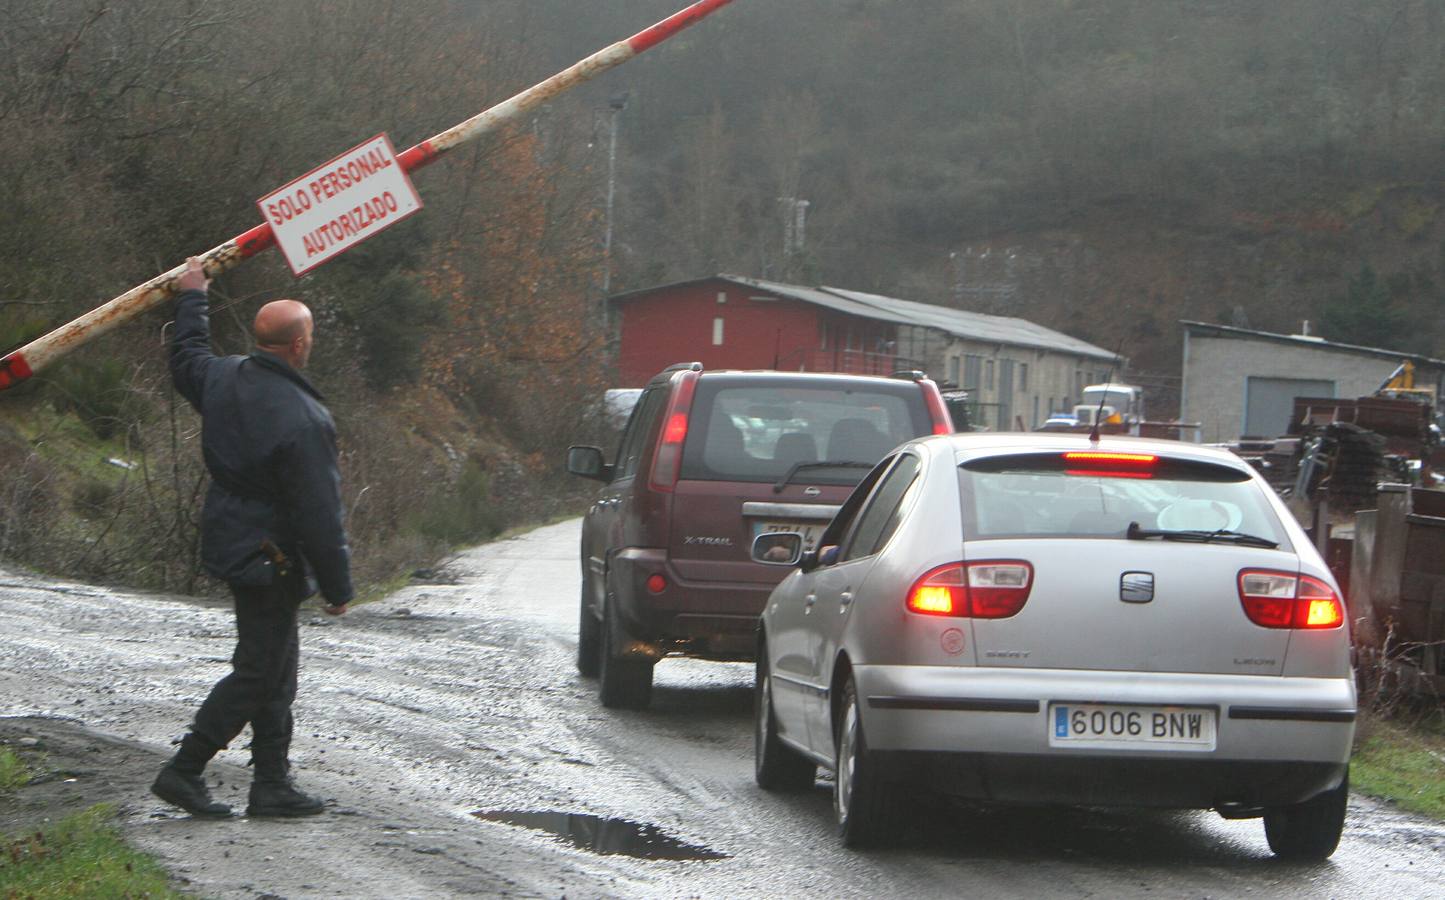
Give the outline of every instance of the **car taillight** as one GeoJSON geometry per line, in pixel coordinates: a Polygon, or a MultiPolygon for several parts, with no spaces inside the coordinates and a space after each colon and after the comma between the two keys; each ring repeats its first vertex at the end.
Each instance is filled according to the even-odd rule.
{"type": "Polygon", "coordinates": [[[936,435],[949,434],[954,431],[949,412],[935,383],[928,379],[921,379],[917,382],[923,392],[926,406],[932,422],[932,433],[936,435]]]}
{"type": "Polygon", "coordinates": [[[1159,458],[1153,454],[1100,451],[1072,451],[1063,454],[1066,475],[1080,475],[1100,477],[1133,478],[1149,479],[1153,477],[1153,469],[1159,458]]]}
{"type": "Polygon", "coordinates": [[[976,618],[1005,618],[1016,614],[1021,609],[1028,597],[1031,588],[1032,567],[1026,562],[987,562],[968,564],[968,590],[971,607],[971,615],[976,618]]]}
{"type": "Polygon", "coordinates": [[[981,618],[1005,618],[1018,614],[1028,598],[1032,582],[1032,565],[1023,561],[1006,560],[952,563],[932,569],[919,578],[910,589],[906,602],[907,609],[920,614],[981,618]]]}
{"type": "Polygon", "coordinates": [[[1297,602],[1295,627],[1308,629],[1331,628],[1341,625],[1344,620],[1344,611],[1339,599],[1327,584],[1307,576],[1301,576],[1297,602]]]}
{"type": "Polygon", "coordinates": [[[1239,573],[1238,584],[1240,599],[1247,617],[1255,624],[1268,628],[1321,629],[1339,627],[1344,621],[1343,605],[1332,589],[1325,583],[1309,576],[1269,570],[1244,570],[1239,573]]]}
{"type": "Polygon", "coordinates": [[[677,373],[678,382],[667,407],[662,433],[654,457],[649,480],[649,487],[655,491],[672,492],[679,475],[683,448],[688,430],[690,409],[698,375],[694,369],[677,373]]]}
{"type": "Polygon", "coordinates": [[[907,600],[907,607],[914,612],[933,615],[967,616],[967,592],[963,564],[954,563],[931,570],[920,577],[911,588],[907,600]]]}

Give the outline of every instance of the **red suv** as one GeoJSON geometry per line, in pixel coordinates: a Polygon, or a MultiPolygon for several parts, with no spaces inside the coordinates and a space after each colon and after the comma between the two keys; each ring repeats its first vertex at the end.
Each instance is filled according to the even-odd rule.
{"type": "Polygon", "coordinates": [[[599,693],[605,707],[644,708],[650,700],[653,665],[664,656],[678,655],[720,660],[750,660],[755,652],[755,625],[769,594],[786,570],[750,560],[754,536],[767,531],[801,531],[810,546],[858,481],[895,445],[920,435],[951,433],[951,422],[937,386],[918,371],[887,377],[765,371],[703,371],[700,363],[674,365],[650,380],[633,409],[612,465],[597,446],[572,446],[568,452],[568,471],[606,484],[585,517],[581,543],[582,578],[577,666],[584,676],[600,678],[599,693]]]}

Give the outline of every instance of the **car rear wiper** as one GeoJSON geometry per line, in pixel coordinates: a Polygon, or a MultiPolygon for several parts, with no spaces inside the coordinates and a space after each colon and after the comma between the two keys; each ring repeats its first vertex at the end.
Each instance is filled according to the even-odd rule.
{"type": "Polygon", "coordinates": [[[1210,531],[1202,530],[1154,530],[1141,528],[1138,522],[1130,522],[1126,534],[1127,539],[1140,540],[1156,537],[1166,540],[1207,543],[1212,542],[1229,543],[1273,549],[1279,546],[1278,542],[1260,536],[1224,529],[1210,531]]]}
{"type": "Polygon", "coordinates": [[[820,461],[808,462],[794,463],[787,471],[773,486],[773,493],[780,493],[783,489],[800,470],[811,468],[833,468],[840,467],[872,469],[877,463],[853,461],[820,461]]]}

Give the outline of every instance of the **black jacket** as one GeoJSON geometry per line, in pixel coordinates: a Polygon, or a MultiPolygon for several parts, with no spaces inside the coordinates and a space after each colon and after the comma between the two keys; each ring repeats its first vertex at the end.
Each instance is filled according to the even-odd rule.
{"type": "Polygon", "coordinates": [[[202,562],[209,573],[232,584],[259,585],[271,583],[275,569],[261,545],[268,539],[295,561],[298,554],[310,567],[327,603],[341,606],[353,598],[347,537],[344,529],[334,423],[317,390],[304,377],[275,355],[259,350],[248,356],[215,356],[210,347],[208,304],[204,291],[183,291],[178,300],[169,363],[176,389],[201,413],[203,456],[212,480],[205,501],[202,524],[202,562]]]}

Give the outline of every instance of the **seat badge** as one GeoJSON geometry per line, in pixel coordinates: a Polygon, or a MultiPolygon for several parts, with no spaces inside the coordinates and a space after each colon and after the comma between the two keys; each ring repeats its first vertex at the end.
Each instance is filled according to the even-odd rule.
{"type": "Polygon", "coordinates": [[[1152,573],[1144,572],[1126,572],[1121,575],[1120,588],[1120,599],[1125,602],[1134,603],[1144,603],[1152,601],[1154,597],[1154,577],[1152,573]]]}
{"type": "Polygon", "coordinates": [[[803,495],[810,497],[815,497],[821,495],[821,491],[818,487],[810,486],[803,490],[803,495]]]}

